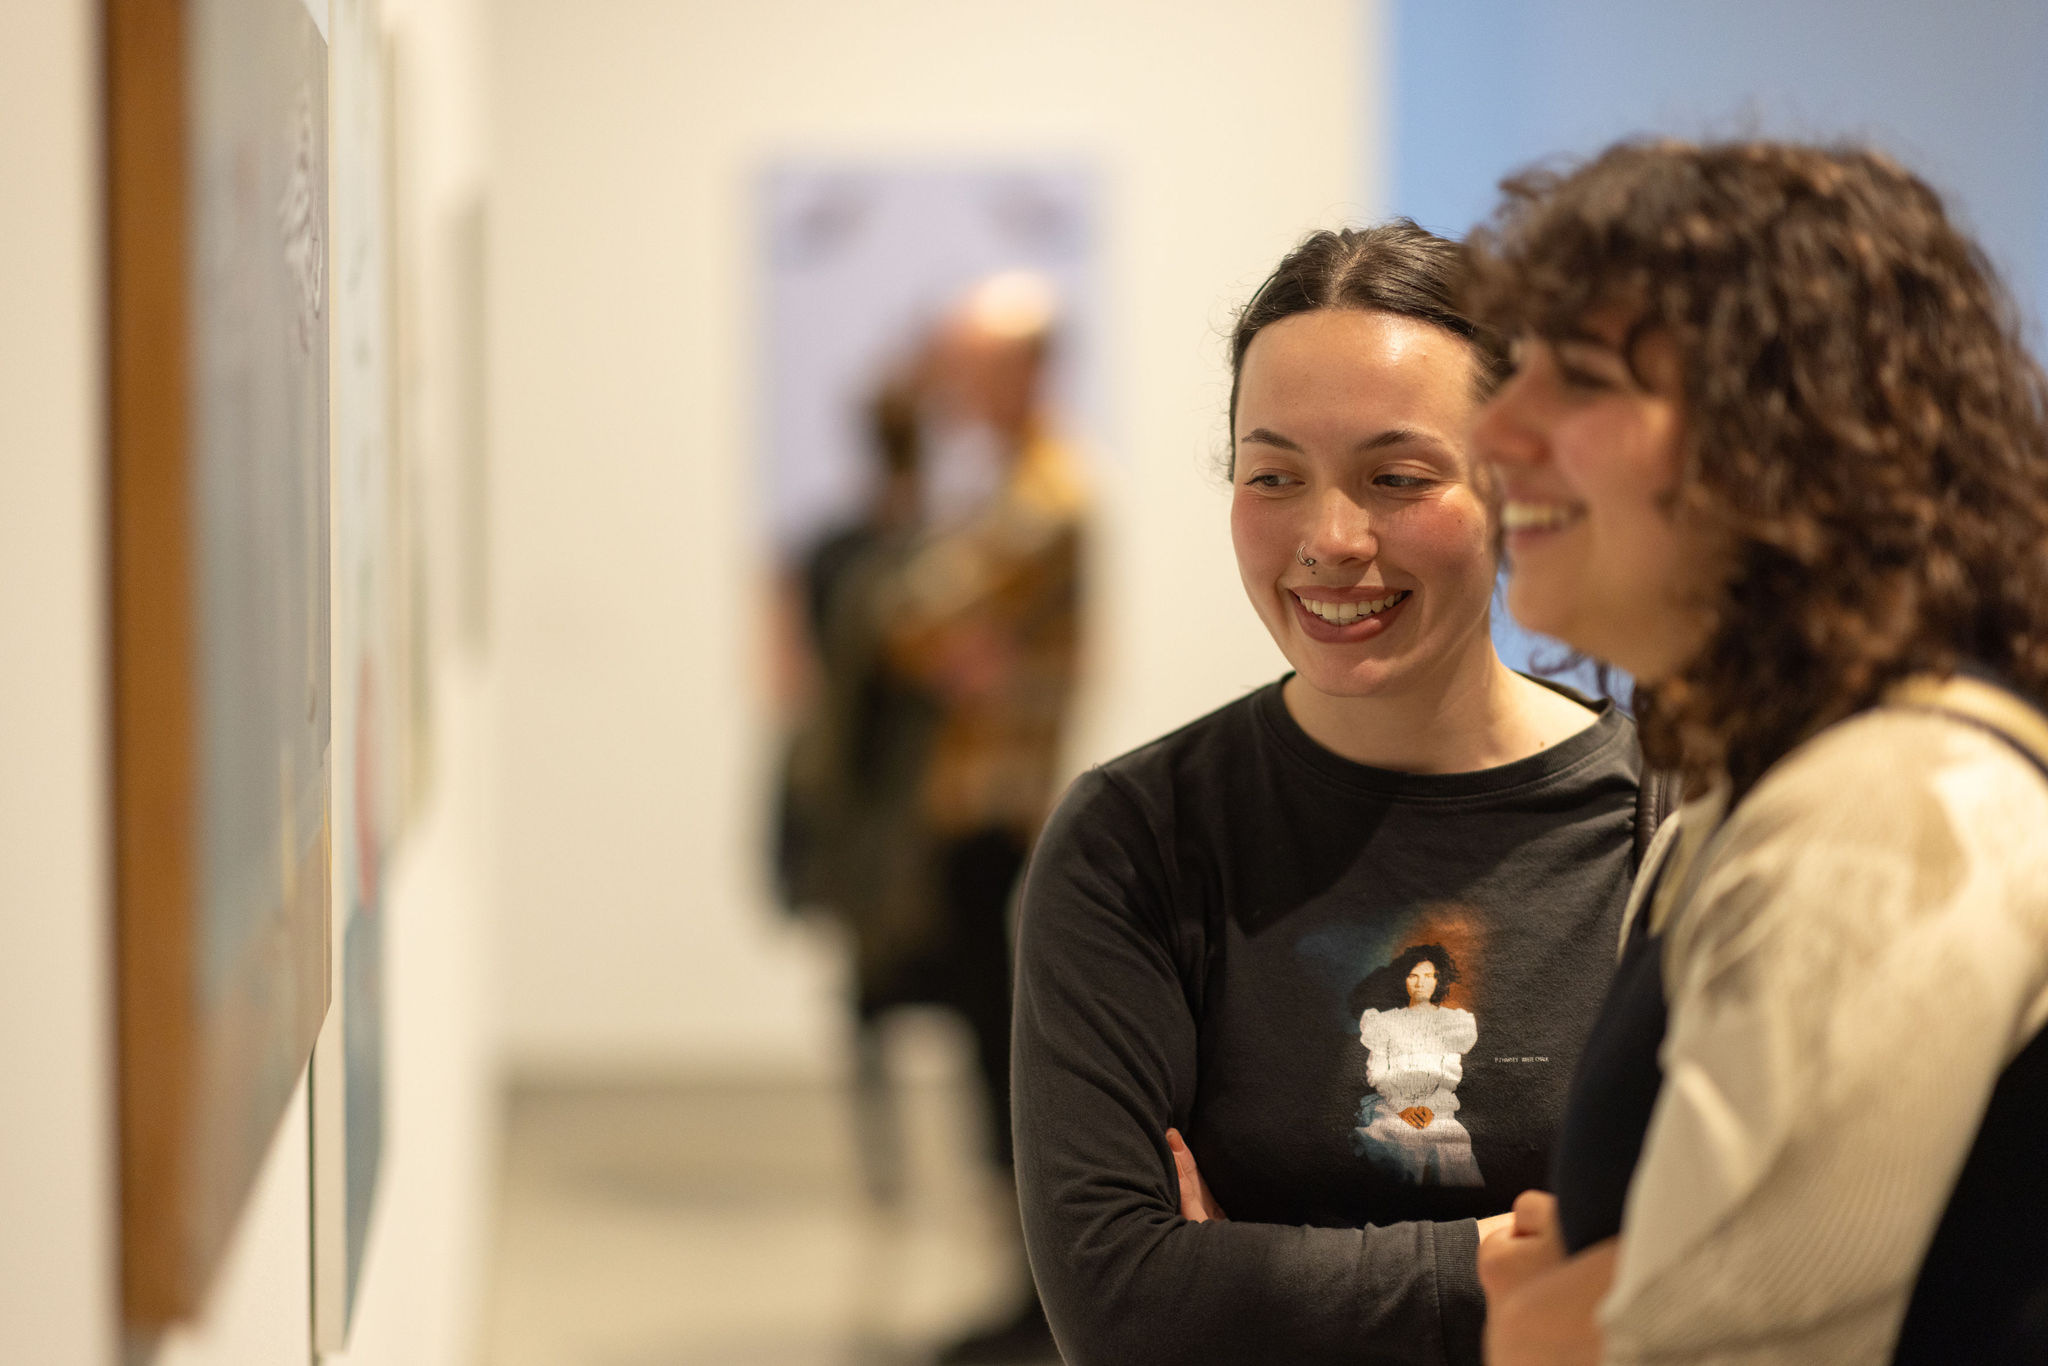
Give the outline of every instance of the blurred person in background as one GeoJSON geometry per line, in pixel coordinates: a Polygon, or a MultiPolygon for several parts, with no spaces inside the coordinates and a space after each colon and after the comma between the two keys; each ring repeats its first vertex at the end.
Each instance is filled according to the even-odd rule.
{"type": "MultiPolygon", "coordinates": [[[[1077,671],[1084,497],[1074,456],[1053,432],[1043,407],[1044,377],[1057,319],[1052,287],[1041,277],[1017,271],[979,283],[941,324],[926,363],[924,386],[935,468],[931,538],[905,568],[892,615],[893,644],[900,668],[939,696],[941,712],[924,792],[936,847],[937,890],[943,927],[940,999],[960,1010],[972,1028],[990,1116],[993,1155],[1008,1179],[1012,1168],[1010,1092],[1012,893],[1052,802],[1060,742],[1077,671]]],[[[1017,1312],[940,1353],[946,1363],[1026,1361],[1045,1358],[1053,1343],[1028,1279],[1017,1312]]]]}
{"type": "MultiPolygon", "coordinates": [[[[1490,487],[1466,449],[1465,429],[1501,373],[1502,356],[1454,305],[1462,248],[1406,222],[1311,236],[1282,261],[1239,316],[1232,338],[1232,537],[1246,594],[1294,671],[1277,682],[1078,779],[1050,822],[1028,875],[1020,927],[1015,1070],[1019,1186],[1030,1256],[1061,1350],[1071,1366],[1478,1362],[1485,1307],[1477,1276],[1478,1241],[1547,1165],[1567,1078],[1608,976],[1646,813],[1633,723],[1620,709],[1506,669],[1490,639],[1498,534],[1490,487]]],[[[1134,609],[1206,613],[1217,605],[1177,600],[1134,609]]]]}
{"type": "Polygon", "coordinates": [[[901,1143],[882,1053],[879,1019],[892,1007],[934,999],[927,966],[941,931],[934,876],[936,843],[924,791],[941,708],[935,695],[896,666],[891,654],[890,613],[901,574],[917,547],[923,523],[917,400],[911,376],[894,376],[877,392],[866,412],[867,449],[879,467],[875,493],[862,517],[824,536],[806,559],[796,589],[810,663],[783,775],[778,867],[785,903],[794,910],[822,909],[848,927],[854,953],[856,1100],[861,1155],[871,1195],[887,1205],[901,1193],[901,1143]]]}
{"type": "Polygon", "coordinates": [[[1572,172],[1517,177],[1480,248],[1475,308],[1518,340],[1520,368],[1480,417],[1474,441],[1503,481],[1513,610],[1520,620],[1632,673],[1646,751],[1686,770],[1690,797],[1646,866],[1618,971],[1572,1085],[1551,1197],[1523,1196],[1513,1231],[1487,1241],[1488,1359],[1495,1363],[2038,1363],[2048,1360],[2048,1182],[2040,1129],[2048,1108],[2048,718],[2048,381],[2023,345],[2014,304],[1931,188],[1877,152],[1762,142],[1621,144],[1572,172]]]}
{"type": "MultiPolygon", "coordinates": [[[[805,899],[838,909],[855,929],[870,1153],[890,1143],[872,1022],[891,1006],[930,1002],[955,1009],[969,1025],[988,1118],[991,1156],[1008,1181],[1012,1165],[1009,1093],[1012,892],[1053,799],[1059,749],[1077,671],[1084,494],[1074,456],[1051,428],[1042,392],[1058,314],[1050,285],[1035,273],[1009,272],[978,282],[940,322],[910,374],[876,409],[880,449],[908,443],[915,475],[889,487],[858,552],[821,548],[812,576],[838,586],[813,595],[825,703],[794,752],[792,791],[824,773],[831,835],[798,837],[815,851],[798,883],[805,899]]],[[[940,1353],[943,1362],[1035,1361],[1052,1353],[1051,1334],[1027,1281],[1015,1312],[940,1353]]]]}

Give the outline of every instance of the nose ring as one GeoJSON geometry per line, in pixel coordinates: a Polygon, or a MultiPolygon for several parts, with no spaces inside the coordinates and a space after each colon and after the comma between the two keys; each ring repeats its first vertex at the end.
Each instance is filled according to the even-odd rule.
{"type": "Polygon", "coordinates": [[[1305,543],[1297,548],[1296,555],[1297,561],[1305,567],[1314,567],[1318,562],[1316,558],[1307,556],[1305,552],[1305,543]]]}

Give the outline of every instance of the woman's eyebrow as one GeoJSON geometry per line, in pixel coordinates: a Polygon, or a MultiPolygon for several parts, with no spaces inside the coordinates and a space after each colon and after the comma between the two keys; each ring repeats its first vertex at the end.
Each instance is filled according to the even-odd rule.
{"type": "Polygon", "coordinates": [[[1361,454],[1393,446],[1413,443],[1440,444],[1439,438],[1429,433],[1416,429],[1395,426],[1361,441],[1354,446],[1354,453],[1361,454]]]}
{"type": "MultiPolygon", "coordinates": [[[[1357,442],[1352,449],[1354,454],[1361,454],[1393,446],[1412,443],[1439,443],[1439,438],[1418,429],[1395,426],[1357,442]]],[[[1268,428],[1258,427],[1239,437],[1239,443],[1258,443],[1297,453],[1303,453],[1303,448],[1293,440],[1268,428]]]]}
{"type": "Polygon", "coordinates": [[[1297,443],[1286,437],[1267,428],[1260,427],[1253,429],[1239,438],[1240,443],[1255,443],[1272,446],[1296,453],[1303,453],[1303,448],[1297,443]]]}

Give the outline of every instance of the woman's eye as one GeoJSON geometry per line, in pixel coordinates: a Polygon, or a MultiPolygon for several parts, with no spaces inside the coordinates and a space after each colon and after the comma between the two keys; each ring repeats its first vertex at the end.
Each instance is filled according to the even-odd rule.
{"type": "Polygon", "coordinates": [[[1565,349],[1553,353],[1553,363],[1558,377],[1566,387],[1589,391],[1605,391],[1620,387],[1622,381],[1613,371],[1604,354],[1592,359],[1565,349]]]}
{"type": "Polygon", "coordinates": [[[1401,490],[1411,490],[1425,487],[1433,481],[1425,477],[1400,474],[1382,474],[1374,481],[1381,486],[1401,490]]]}
{"type": "Polygon", "coordinates": [[[1262,473],[1250,476],[1245,482],[1249,486],[1265,488],[1280,488],[1287,482],[1286,476],[1272,473],[1262,473]]]}

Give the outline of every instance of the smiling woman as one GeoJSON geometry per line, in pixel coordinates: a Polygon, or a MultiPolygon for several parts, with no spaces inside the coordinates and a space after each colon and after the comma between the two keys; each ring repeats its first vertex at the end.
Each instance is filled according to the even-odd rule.
{"type": "Polygon", "coordinates": [[[1530,337],[1515,344],[1515,375],[1482,414],[1473,438],[1488,454],[1501,483],[1504,542],[1511,565],[1508,606],[1524,626],[1562,638],[1644,680],[1665,676],[1693,648],[1706,627],[1698,585],[1714,572],[1718,558],[1713,544],[1698,526],[1675,526],[1669,512],[1681,425],[1679,364],[1668,334],[1629,337],[1631,315],[1608,307],[1593,312],[1583,326],[1554,339],[1530,337]]]}
{"type": "Polygon", "coordinates": [[[1474,435],[1504,481],[1516,616],[1635,674],[1646,749],[1689,775],[1695,791],[1659,857],[1570,1094],[1554,1191],[1483,1255],[1495,1366],[1596,1358],[1606,1363],[2038,1363],[2048,1338],[2048,1184],[2039,1127],[2048,1105],[2048,718],[2048,386],[1993,271],[1928,186],[1877,151],[1766,142],[1701,145],[1620,144],[1573,171],[1515,178],[1481,252],[1476,307],[1522,337],[1520,371],[1493,398],[1474,435]]]}
{"type": "Polygon", "coordinates": [[[1013,1082],[1020,1195],[1034,1272],[1064,1357],[1072,1366],[1381,1360],[1477,1363],[1484,1306],[1475,1275],[1478,1233],[1544,1172],[1565,1079],[1605,979],[1632,867],[1640,763],[1631,721],[1616,709],[1512,673],[1495,656],[1487,624],[1498,542],[1489,487],[1467,451],[1466,428],[1498,375],[1499,355],[1450,302],[1463,260],[1460,247],[1404,222],[1311,237],[1284,260],[1243,311],[1233,337],[1231,532],[1247,597],[1294,669],[1286,678],[1080,778],[1044,832],[1027,880],[1020,926],[1013,1082]],[[1357,997],[1359,984],[1414,978],[1395,1001],[1357,997]]]}
{"type": "Polygon", "coordinates": [[[1577,729],[1589,720],[1583,707],[1507,673],[1494,658],[1487,624],[1495,569],[1489,501],[1463,445],[1485,371],[1471,344],[1434,323],[1380,310],[1323,307],[1266,324],[1246,349],[1239,370],[1231,526],[1241,576],[1252,604],[1297,673],[1286,700],[1312,736],[1339,753],[1386,766],[1440,771],[1487,766],[1533,747],[1527,728],[1577,729]],[[1376,712],[1399,706],[1430,714],[1448,705],[1485,716],[1478,726],[1453,725],[1401,737],[1402,754],[1384,752],[1392,734],[1349,720],[1364,699],[1376,712]]]}

